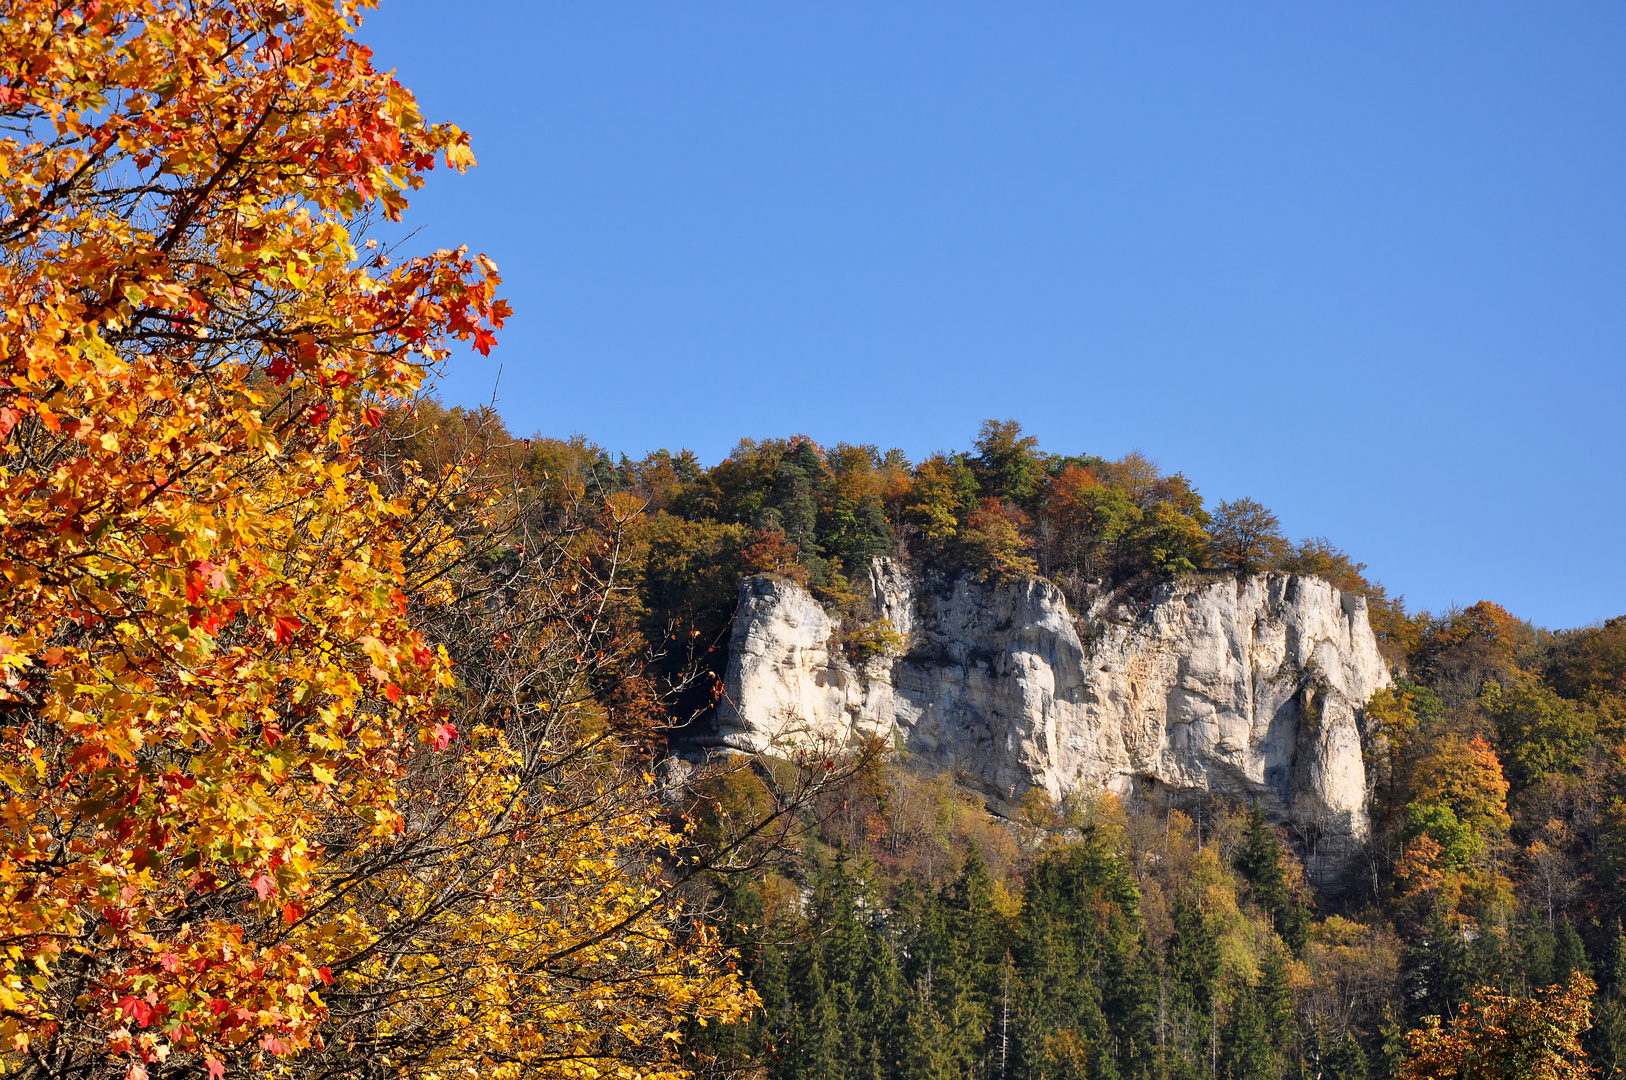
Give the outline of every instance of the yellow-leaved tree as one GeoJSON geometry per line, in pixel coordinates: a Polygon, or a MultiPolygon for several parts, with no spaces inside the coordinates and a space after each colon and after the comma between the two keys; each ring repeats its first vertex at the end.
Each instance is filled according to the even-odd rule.
{"type": "Polygon", "coordinates": [[[1447,1025],[1437,1017],[1428,1017],[1425,1026],[1406,1035],[1410,1056],[1399,1069],[1399,1080],[1588,1080],[1593,1074],[1579,1040],[1590,1025],[1594,982],[1581,972],[1573,972],[1567,981],[1529,998],[1513,998],[1483,986],[1447,1025]]]}
{"type": "Polygon", "coordinates": [[[492,263],[454,250],[394,260],[365,238],[370,223],[397,216],[438,156],[459,171],[473,162],[463,133],[422,120],[412,99],[352,37],[366,2],[333,0],[4,0],[0,10],[0,696],[0,1069],[29,1076],[287,1075],[677,1075],[680,1023],[736,1015],[753,1000],[680,890],[685,850],[626,743],[651,701],[641,689],[617,577],[623,533],[638,507],[580,496],[575,514],[537,514],[472,441],[447,460],[404,465],[397,451],[425,376],[457,339],[487,351],[507,312],[492,263]]]}

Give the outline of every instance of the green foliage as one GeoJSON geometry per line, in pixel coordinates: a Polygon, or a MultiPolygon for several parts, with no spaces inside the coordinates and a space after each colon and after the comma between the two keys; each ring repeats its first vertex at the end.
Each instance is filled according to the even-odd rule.
{"type": "Polygon", "coordinates": [[[1487,840],[1473,826],[1460,820],[1450,805],[1442,802],[1410,803],[1406,808],[1406,827],[1401,835],[1410,841],[1426,835],[1441,848],[1441,862],[1448,870],[1459,871],[1469,868],[1487,849],[1487,840]]]}
{"type": "Polygon", "coordinates": [[[1287,880],[1280,839],[1256,805],[1250,814],[1243,844],[1236,857],[1237,866],[1249,883],[1257,905],[1272,918],[1276,932],[1296,955],[1302,952],[1309,937],[1310,915],[1300,895],[1287,880]]]}
{"type": "Polygon", "coordinates": [[[1612,696],[1626,695],[1626,615],[1607,620],[1601,627],[1592,627],[1563,633],[1558,636],[1545,667],[1544,676],[1557,692],[1570,699],[1593,702],[1612,696]]]}
{"type": "MultiPolygon", "coordinates": [[[[1605,973],[1595,1045],[1626,1048],[1626,992],[1600,958],[1616,955],[1605,926],[1626,907],[1613,885],[1626,866],[1626,621],[1549,635],[1488,601],[1438,615],[1410,613],[1324,537],[1288,544],[1270,510],[1247,498],[1207,508],[1191,483],[1135,452],[1116,459],[1048,454],[1013,421],[986,422],[968,452],[939,452],[916,464],[871,446],[820,447],[805,438],[746,440],[709,470],[684,451],[615,466],[591,443],[536,440],[517,463],[535,483],[626,490],[648,503],[635,562],[644,635],[652,641],[691,641],[716,680],[741,575],[769,571],[807,584],[841,623],[840,639],[855,662],[900,653],[906,644],[858,598],[870,558],[892,554],[933,583],[969,576],[995,585],[1042,572],[1080,605],[1105,592],[1133,598],[1180,574],[1279,572],[1315,575],[1368,598],[1368,614],[1397,678],[1364,705],[1374,836],[1340,895],[1318,900],[1336,916],[1317,922],[1294,846],[1257,813],[1204,808],[1209,847],[1197,844],[1182,815],[1167,814],[1159,826],[1082,802],[1061,812],[1037,792],[1014,830],[993,825],[950,780],[886,776],[820,821],[831,846],[850,853],[846,871],[809,850],[789,881],[724,891],[743,922],[806,929],[814,936],[759,950],[747,959],[768,1006],[748,1027],[728,1035],[760,1051],[773,1080],[840,1074],[843,1080],[985,1078],[1289,1076],[1376,1077],[1397,1069],[1403,1032],[1427,1015],[1451,1016],[1481,984],[1524,993],[1596,966],[1605,973]]],[[[448,439],[473,418],[445,417],[448,439]]]]}
{"type": "Polygon", "coordinates": [[[1522,790],[1548,774],[1572,772],[1580,765],[1596,734],[1596,720],[1588,706],[1563,697],[1535,676],[1520,674],[1505,687],[1497,681],[1487,681],[1481,693],[1480,707],[1495,725],[1499,736],[1499,750],[1515,789],[1522,790]]]}
{"type": "Polygon", "coordinates": [[[977,455],[973,460],[973,467],[981,491],[990,497],[1007,500],[1026,508],[1037,495],[1045,470],[1044,456],[1038,452],[1038,438],[1021,435],[1021,425],[1014,420],[999,421],[985,420],[974,443],[977,455]]]}
{"type": "Polygon", "coordinates": [[[1287,556],[1289,548],[1276,515],[1252,498],[1243,498],[1232,501],[1221,501],[1213,513],[1212,539],[1218,566],[1242,576],[1254,574],[1277,565],[1287,556]]]}
{"type": "Polygon", "coordinates": [[[890,620],[882,619],[862,624],[847,637],[847,647],[854,662],[860,664],[879,656],[901,653],[907,646],[907,641],[894,627],[890,620]]]}

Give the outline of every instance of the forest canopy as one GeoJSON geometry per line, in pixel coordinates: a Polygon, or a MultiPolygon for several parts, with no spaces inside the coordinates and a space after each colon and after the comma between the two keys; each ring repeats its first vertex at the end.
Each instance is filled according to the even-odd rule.
{"type": "MultiPolygon", "coordinates": [[[[1288,541],[1270,510],[1246,497],[1209,508],[1190,482],[1133,453],[1117,460],[1046,453],[1013,422],[987,422],[968,450],[911,461],[901,451],[797,439],[746,440],[711,468],[686,451],[617,459],[585,440],[531,439],[520,452],[533,480],[629,494],[646,509],[629,534],[640,624],[650,639],[720,679],[738,580],[760,572],[800,581],[834,613],[856,612],[854,582],[875,555],[904,559],[928,581],[1047,574],[1078,607],[1184,576],[1311,573],[1365,595],[1397,684],[1370,702],[1374,835],[1346,881],[1320,895],[1305,879],[1295,838],[1245,806],[1216,799],[1189,814],[1102,799],[1052,805],[1033,792],[1017,821],[1000,821],[949,778],[915,772],[904,759],[878,763],[860,780],[824,797],[803,833],[754,878],[713,883],[763,1006],[748,1022],[695,1033],[698,1046],[763,1062],[774,1080],[1095,1077],[1422,1077],[1441,1062],[1524,1052],[1474,1017],[1520,1015],[1552,1032],[1551,1075],[1579,1075],[1587,1053],[1611,1075],[1626,1062],[1626,913],[1615,885],[1626,832],[1626,620],[1556,634],[1533,626],[1489,602],[1438,614],[1408,611],[1326,538],[1288,541]]],[[[752,772],[699,792],[707,829],[747,819],[758,799],[752,772]]],[[[696,692],[673,719],[705,711],[711,696],[696,692]]]]}

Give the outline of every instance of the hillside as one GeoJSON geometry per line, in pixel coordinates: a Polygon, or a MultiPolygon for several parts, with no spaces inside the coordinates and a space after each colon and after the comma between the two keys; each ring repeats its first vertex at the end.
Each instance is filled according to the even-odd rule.
{"type": "MultiPolygon", "coordinates": [[[[1256,796],[1236,787],[1183,803],[1069,793],[1040,784],[989,815],[986,790],[916,752],[875,760],[747,878],[720,877],[715,886],[766,1008],[749,1026],[696,1034],[697,1046],[763,1055],[772,1077],[1133,1076],[1388,1076],[1405,1054],[1402,1034],[1430,1015],[1453,1016],[1478,985],[1529,994],[1583,971],[1600,983],[1589,1049],[1607,1070],[1626,1060],[1626,952],[1617,864],[1626,846],[1626,620],[1556,633],[1528,625],[1488,600],[1456,612],[1409,612],[1326,539],[1288,542],[1269,510],[1247,499],[1208,507],[1190,483],[1135,454],[1118,460],[1045,453],[1013,423],[987,423],[970,451],[910,462],[900,452],[791,439],[745,442],[709,469],[685,451],[617,460],[583,440],[533,439],[504,453],[504,464],[567,505],[591,492],[642,509],[625,533],[626,599],[688,732],[709,730],[724,683],[740,582],[753,574],[809,595],[828,624],[828,650],[854,669],[907,647],[862,581],[877,557],[893,561],[935,596],[1045,581],[1082,626],[1089,611],[1142,609],[1164,596],[1267,575],[1312,577],[1358,599],[1388,672],[1362,706],[1367,824],[1335,882],[1309,880],[1302,833],[1273,827],[1256,796]]],[[[776,796],[776,771],[766,763],[713,782],[693,812],[720,836],[776,796]]],[[[472,418],[444,416],[449,431],[472,418]]]]}

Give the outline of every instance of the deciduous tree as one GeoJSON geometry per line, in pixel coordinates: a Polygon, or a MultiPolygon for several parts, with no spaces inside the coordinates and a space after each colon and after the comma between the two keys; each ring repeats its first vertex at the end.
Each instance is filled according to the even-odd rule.
{"type": "Polygon", "coordinates": [[[1448,1025],[1433,1017],[1406,1037],[1410,1055],[1399,1072],[1399,1080],[1586,1080],[1592,1076],[1579,1037],[1589,1026],[1595,984],[1578,971],[1564,984],[1530,998],[1514,998],[1482,987],[1448,1025]]]}

